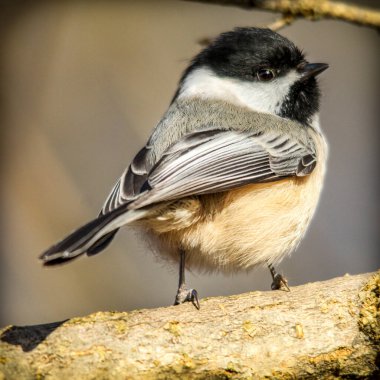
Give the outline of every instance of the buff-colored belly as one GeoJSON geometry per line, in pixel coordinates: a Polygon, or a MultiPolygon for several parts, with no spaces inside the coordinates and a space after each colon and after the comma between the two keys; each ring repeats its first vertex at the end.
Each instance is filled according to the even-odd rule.
{"type": "Polygon", "coordinates": [[[150,234],[157,244],[161,255],[177,260],[179,248],[186,250],[186,267],[227,272],[242,269],[247,269],[258,264],[275,263],[295,249],[305,233],[315,211],[322,186],[324,171],[324,160],[320,160],[312,174],[306,177],[294,177],[274,182],[248,185],[225,193],[182,200],[161,211],[159,215],[145,222],[145,226],[150,228],[150,234]]]}

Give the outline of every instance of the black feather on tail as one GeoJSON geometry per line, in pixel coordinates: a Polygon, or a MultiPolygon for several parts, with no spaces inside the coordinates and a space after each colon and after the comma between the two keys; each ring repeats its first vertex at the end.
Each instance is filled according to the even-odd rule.
{"type": "Polygon", "coordinates": [[[88,249],[87,248],[87,252],[86,252],[88,256],[92,256],[100,252],[106,248],[111,242],[118,231],[120,229],[117,229],[105,235],[101,238],[88,249]]]}
{"type": "Polygon", "coordinates": [[[118,230],[122,225],[138,218],[145,211],[139,210],[128,210],[128,205],[125,204],[104,215],[100,215],[96,218],[73,232],[64,239],[51,247],[39,256],[45,266],[55,265],[70,261],[75,258],[85,253],[89,255],[93,255],[104,249],[111,241],[118,230]],[[97,235],[99,237],[95,241],[91,242],[97,235]],[[104,235],[101,234],[104,230],[104,235]]]}

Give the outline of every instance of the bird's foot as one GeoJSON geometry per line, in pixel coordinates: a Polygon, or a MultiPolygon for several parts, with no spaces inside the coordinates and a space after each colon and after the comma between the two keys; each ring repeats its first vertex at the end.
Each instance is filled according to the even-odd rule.
{"type": "Polygon", "coordinates": [[[288,282],[286,278],[280,274],[276,273],[273,277],[273,281],[271,285],[271,289],[274,290],[279,290],[290,291],[290,289],[288,285],[288,282]]]}
{"type": "Polygon", "coordinates": [[[187,302],[191,302],[199,311],[200,307],[198,296],[198,292],[194,289],[188,289],[186,285],[184,284],[179,287],[179,288],[176,296],[174,305],[178,305],[187,302]]]}
{"type": "Polygon", "coordinates": [[[290,288],[289,288],[287,279],[285,277],[278,273],[276,271],[272,264],[269,264],[268,266],[272,276],[273,281],[271,285],[271,289],[274,290],[279,290],[290,291],[290,288]]]}

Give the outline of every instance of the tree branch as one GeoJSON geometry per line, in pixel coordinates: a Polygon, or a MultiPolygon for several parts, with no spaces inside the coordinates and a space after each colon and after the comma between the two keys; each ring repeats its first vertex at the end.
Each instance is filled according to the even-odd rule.
{"type": "Polygon", "coordinates": [[[130,312],[100,312],[81,318],[50,324],[22,327],[10,326],[0,331],[0,379],[21,379],[40,378],[65,379],[73,378],[88,379],[126,378],[141,379],[165,378],[218,379],[256,377],[277,379],[342,377],[359,378],[375,377],[379,374],[380,350],[380,272],[376,273],[342,277],[331,280],[294,287],[291,292],[255,292],[229,297],[219,297],[202,300],[200,312],[190,304],[180,306],[130,312]]]}
{"type": "Polygon", "coordinates": [[[266,26],[268,28],[274,31],[277,31],[288,25],[290,25],[295,19],[295,17],[291,15],[283,15],[283,16],[274,22],[266,26]]]}
{"type": "Polygon", "coordinates": [[[376,28],[380,28],[380,11],[372,9],[346,4],[342,2],[338,2],[326,0],[185,0],[188,1],[193,1],[205,3],[236,6],[248,9],[259,9],[281,13],[286,17],[292,16],[293,18],[300,17],[306,18],[312,20],[318,20],[328,18],[341,20],[360,25],[376,28]]]}

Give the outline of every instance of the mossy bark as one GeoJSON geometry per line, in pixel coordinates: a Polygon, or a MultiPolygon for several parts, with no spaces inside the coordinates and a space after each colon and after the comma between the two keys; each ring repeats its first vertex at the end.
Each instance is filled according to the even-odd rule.
{"type": "Polygon", "coordinates": [[[200,312],[190,304],[173,307],[128,312],[100,312],[87,316],[50,324],[23,327],[9,326],[0,331],[0,379],[150,379],[156,378],[207,379],[248,378],[285,379],[306,378],[310,379],[331,378],[380,378],[379,366],[380,350],[380,272],[376,273],[342,277],[327,281],[308,284],[292,288],[291,292],[255,292],[229,297],[219,297],[202,300],[200,312]]]}

